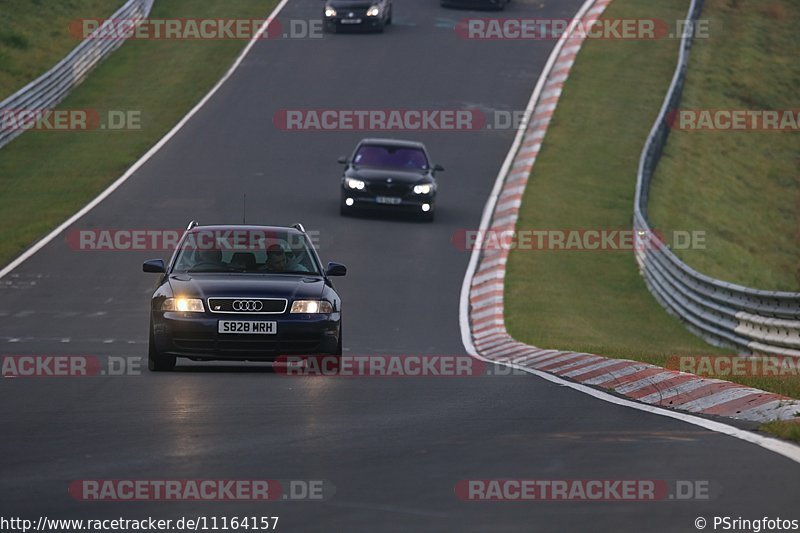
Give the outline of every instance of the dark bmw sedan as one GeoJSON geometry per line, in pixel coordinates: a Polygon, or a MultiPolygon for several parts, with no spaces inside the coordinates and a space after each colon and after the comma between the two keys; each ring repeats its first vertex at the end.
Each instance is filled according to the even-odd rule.
{"type": "Polygon", "coordinates": [[[350,158],[340,156],[339,163],[346,165],[341,183],[341,194],[340,211],[343,216],[364,209],[403,211],[414,214],[427,221],[433,221],[435,213],[435,204],[437,189],[435,173],[444,170],[442,166],[431,164],[429,156],[424,144],[417,142],[389,139],[363,139],[357,146],[350,158]]]}
{"type": "Polygon", "coordinates": [[[334,32],[345,29],[364,29],[382,32],[386,26],[390,25],[392,21],[392,4],[390,0],[326,0],[324,11],[324,19],[326,29],[334,32]]]}
{"type": "Polygon", "coordinates": [[[168,371],[174,368],[178,357],[200,360],[235,360],[272,361],[283,355],[342,355],[341,301],[329,278],[346,275],[346,267],[333,262],[323,268],[311,240],[301,225],[293,227],[256,226],[199,226],[192,222],[182,237],[169,263],[157,259],[144,262],[143,271],[161,274],[151,301],[151,314],[149,338],[149,370],[168,371]]]}

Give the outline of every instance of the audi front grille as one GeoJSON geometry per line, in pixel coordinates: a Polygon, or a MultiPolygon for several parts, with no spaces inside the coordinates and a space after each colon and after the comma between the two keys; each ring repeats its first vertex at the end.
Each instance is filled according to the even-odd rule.
{"type": "Polygon", "coordinates": [[[243,314],[280,314],[285,312],[288,304],[288,300],[284,298],[208,298],[208,308],[212,313],[243,314]]]}

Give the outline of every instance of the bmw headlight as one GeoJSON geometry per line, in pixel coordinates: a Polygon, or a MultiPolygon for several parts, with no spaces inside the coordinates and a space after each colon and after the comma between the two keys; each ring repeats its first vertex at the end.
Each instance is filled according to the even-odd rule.
{"type": "Polygon", "coordinates": [[[432,184],[421,184],[419,185],[415,185],[413,189],[414,193],[419,194],[424,194],[426,195],[431,193],[433,189],[433,188],[432,184]]]}
{"type": "Polygon", "coordinates": [[[379,15],[380,13],[380,7],[377,5],[373,5],[366,11],[366,16],[371,17],[375,17],[379,15]]]}
{"type": "Polygon", "coordinates": [[[336,10],[332,7],[326,7],[325,10],[325,17],[331,18],[336,16],[337,14],[336,10]]]}
{"type": "Polygon", "coordinates": [[[201,299],[187,298],[168,298],[162,303],[161,310],[164,311],[193,312],[203,312],[205,311],[203,303],[201,299]]]}
{"type": "Polygon", "coordinates": [[[366,184],[364,181],[352,178],[347,178],[346,183],[347,187],[351,189],[362,190],[365,188],[366,184]]]}
{"type": "Polygon", "coordinates": [[[332,307],[331,303],[325,300],[297,300],[292,303],[291,313],[300,313],[315,314],[319,313],[326,314],[332,313],[332,307]]]}

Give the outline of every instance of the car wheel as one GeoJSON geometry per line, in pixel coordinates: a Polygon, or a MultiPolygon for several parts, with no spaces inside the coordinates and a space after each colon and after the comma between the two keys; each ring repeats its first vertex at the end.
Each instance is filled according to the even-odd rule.
{"type": "Polygon", "coordinates": [[[151,324],[149,343],[148,358],[148,369],[153,372],[170,371],[174,370],[176,363],[176,357],[162,354],[158,351],[155,342],[151,324]]]}
{"type": "Polygon", "coordinates": [[[350,215],[351,211],[351,208],[347,206],[344,202],[340,202],[340,216],[346,216],[350,215]]]}
{"type": "Polygon", "coordinates": [[[427,212],[424,212],[420,215],[420,219],[425,222],[433,222],[435,217],[435,210],[431,210],[427,212]]]}
{"type": "Polygon", "coordinates": [[[392,9],[390,8],[389,12],[385,25],[388,26],[392,24],[392,9]]]}

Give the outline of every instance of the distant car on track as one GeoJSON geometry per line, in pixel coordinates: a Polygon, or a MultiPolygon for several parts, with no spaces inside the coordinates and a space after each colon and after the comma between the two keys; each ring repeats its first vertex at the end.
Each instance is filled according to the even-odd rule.
{"type": "Polygon", "coordinates": [[[168,371],[174,369],[177,357],[199,360],[235,360],[272,361],[283,355],[342,355],[341,301],[329,278],[346,275],[346,267],[337,263],[329,263],[324,269],[310,239],[300,224],[293,227],[232,225],[200,226],[192,222],[183,235],[168,265],[161,259],[146,261],[143,266],[144,272],[160,273],[161,277],[151,299],[148,366],[151,371],[168,371]]]}
{"type": "Polygon", "coordinates": [[[341,182],[340,214],[345,215],[363,209],[403,211],[414,214],[427,221],[433,221],[435,213],[435,204],[437,189],[435,173],[444,170],[442,166],[431,164],[427,150],[422,143],[402,140],[369,138],[360,141],[350,158],[340,156],[339,163],[346,165],[341,182]]]}
{"type": "Polygon", "coordinates": [[[441,5],[445,7],[475,8],[482,9],[487,9],[502,10],[512,0],[441,0],[441,5]]]}
{"type": "Polygon", "coordinates": [[[392,4],[390,0],[326,0],[324,8],[324,16],[325,28],[330,31],[338,31],[344,29],[367,29],[382,32],[384,28],[392,23],[392,4]]]}

